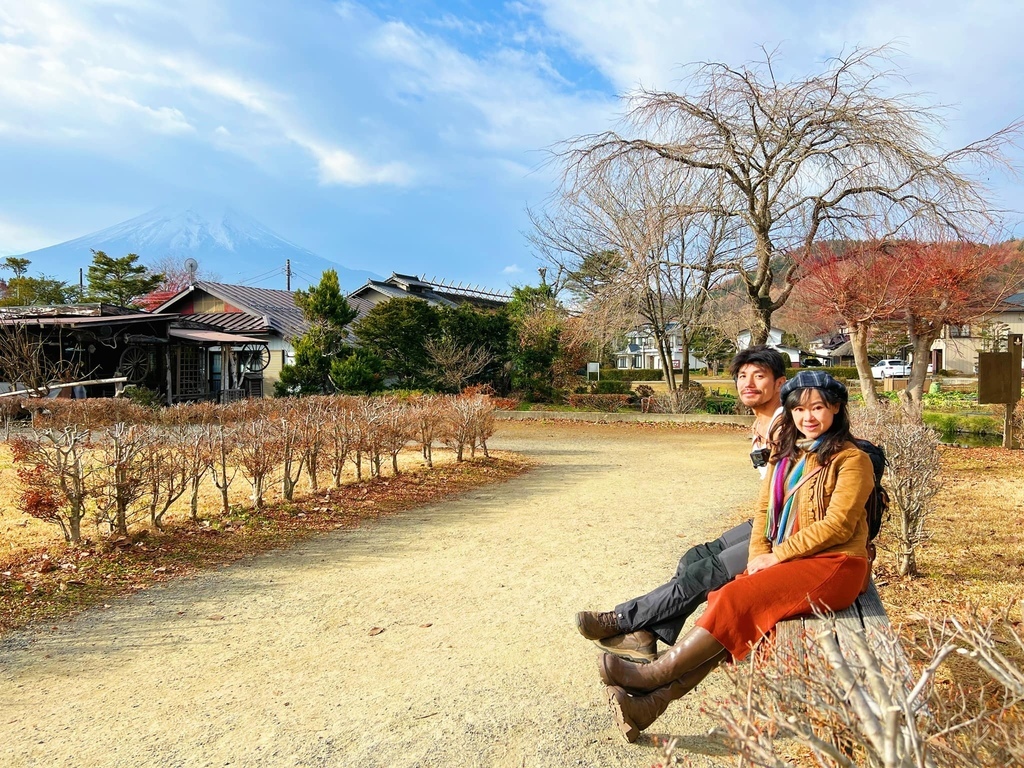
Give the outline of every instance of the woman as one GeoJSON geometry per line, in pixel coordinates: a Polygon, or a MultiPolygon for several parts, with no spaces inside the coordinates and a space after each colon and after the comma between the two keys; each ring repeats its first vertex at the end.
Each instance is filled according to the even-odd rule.
{"type": "Polygon", "coordinates": [[[818,610],[841,610],[854,603],[868,575],[866,502],[875,482],[870,458],[851,442],[846,386],[822,371],[801,371],[781,388],[784,411],[777,436],[777,443],[755,512],[746,573],[708,596],[708,607],[691,631],[651,664],[638,664],[607,653],[601,657],[600,676],[608,687],[609,701],[623,736],[632,743],[671,703],[691,690],[724,659],[744,659],[752,647],[781,620],[818,610]]]}

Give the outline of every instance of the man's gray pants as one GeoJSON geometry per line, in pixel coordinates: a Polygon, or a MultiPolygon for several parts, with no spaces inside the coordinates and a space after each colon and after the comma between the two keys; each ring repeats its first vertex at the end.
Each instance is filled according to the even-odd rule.
{"type": "Polygon", "coordinates": [[[748,521],[728,531],[716,540],[695,546],[686,552],[679,562],[673,579],[645,595],[630,600],[614,608],[621,627],[625,633],[643,629],[651,631],[666,644],[673,646],[686,620],[707,597],[709,592],[719,589],[745,570],[753,521],[748,521]]]}

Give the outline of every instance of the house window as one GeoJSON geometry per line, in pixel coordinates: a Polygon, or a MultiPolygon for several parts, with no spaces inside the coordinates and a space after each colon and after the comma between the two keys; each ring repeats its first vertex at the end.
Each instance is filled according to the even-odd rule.
{"type": "Polygon", "coordinates": [[[623,356],[617,358],[617,367],[621,369],[627,368],[627,362],[628,364],[627,357],[623,356]]]}
{"type": "Polygon", "coordinates": [[[969,338],[971,335],[971,326],[968,324],[964,325],[949,325],[949,338],[969,338]]]}
{"type": "Polygon", "coordinates": [[[633,368],[639,369],[643,367],[643,355],[638,355],[633,357],[633,368]]]}

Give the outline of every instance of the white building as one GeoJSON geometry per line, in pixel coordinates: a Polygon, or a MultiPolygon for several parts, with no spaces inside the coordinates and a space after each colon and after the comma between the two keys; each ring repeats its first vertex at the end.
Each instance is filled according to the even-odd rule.
{"type": "MultiPolygon", "coordinates": [[[[627,333],[625,347],[616,353],[616,367],[620,369],[662,369],[662,361],[652,329],[649,325],[637,328],[627,333]]],[[[682,349],[679,335],[675,332],[679,323],[672,322],[667,325],[667,332],[673,370],[682,370],[682,349]]],[[[706,369],[706,363],[690,353],[688,357],[689,370],[706,369]]]]}

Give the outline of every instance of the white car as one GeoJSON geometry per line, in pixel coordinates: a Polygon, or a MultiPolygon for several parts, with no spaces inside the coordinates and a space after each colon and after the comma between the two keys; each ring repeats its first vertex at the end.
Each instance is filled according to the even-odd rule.
{"type": "Polygon", "coordinates": [[[910,375],[910,365],[905,361],[901,359],[885,359],[878,361],[871,369],[873,378],[878,379],[889,377],[906,377],[910,375]]]}

